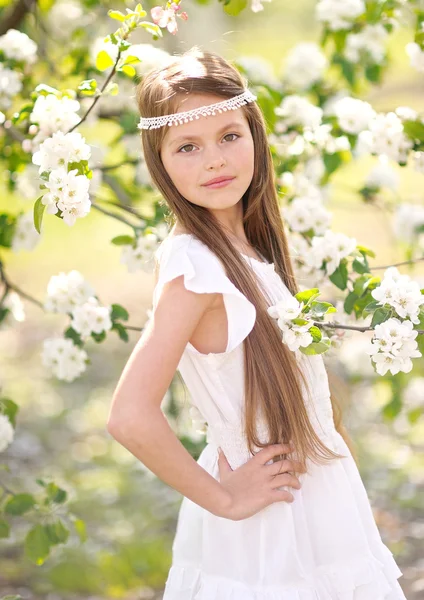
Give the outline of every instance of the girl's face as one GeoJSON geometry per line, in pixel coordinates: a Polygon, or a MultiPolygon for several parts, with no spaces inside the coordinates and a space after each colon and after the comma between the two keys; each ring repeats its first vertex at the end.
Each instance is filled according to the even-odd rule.
{"type": "MultiPolygon", "coordinates": [[[[206,117],[202,116],[197,120],[190,121],[181,125],[168,127],[160,152],[163,164],[179,193],[191,203],[213,210],[223,210],[232,208],[239,202],[251,183],[254,170],[254,145],[248,122],[241,108],[206,117]],[[210,180],[219,178],[232,178],[228,182],[207,185],[210,180]]],[[[183,112],[214,103],[222,101],[223,97],[201,94],[192,94],[178,107],[177,112],[183,112]]]]}

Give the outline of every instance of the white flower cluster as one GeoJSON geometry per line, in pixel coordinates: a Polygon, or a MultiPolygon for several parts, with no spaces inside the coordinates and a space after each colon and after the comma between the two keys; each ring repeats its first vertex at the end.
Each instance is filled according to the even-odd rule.
{"type": "Polygon", "coordinates": [[[306,263],[306,258],[310,251],[310,246],[306,240],[299,234],[289,231],[288,240],[291,259],[293,263],[296,279],[298,282],[300,290],[310,289],[314,287],[318,287],[325,283],[326,275],[323,270],[315,268],[306,263]]]}
{"type": "Polygon", "coordinates": [[[95,297],[91,297],[83,304],[76,307],[73,311],[73,317],[70,325],[80,334],[82,338],[86,338],[90,336],[92,332],[98,334],[111,329],[112,325],[111,316],[111,306],[101,306],[95,297]]]}
{"type": "MultiPolygon", "coordinates": [[[[394,216],[394,221],[393,223],[395,235],[400,239],[408,243],[414,243],[419,236],[418,230],[420,227],[424,227],[424,207],[417,204],[403,203],[396,208],[394,216]]],[[[422,232],[420,236],[424,236],[422,232]]]]}
{"type": "Polygon", "coordinates": [[[133,273],[139,270],[150,272],[152,267],[154,252],[157,250],[159,243],[158,235],[154,233],[148,233],[138,238],[135,247],[129,244],[123,245],[120,263],[126,265],[130,273],[133,273]]]}
{"type": "Polygon", "coordinates": [[[341,260],[349,255],[355,250],[357,243],[356,238],[351,238],[341,233],[337,233],[327,230],[323,236],[315,236],[312,240],[312,244],[305,256],[305,261],[307,265],[316,269],[321,269],[325,263],[324,270],[328,276],[332,275],[339,266],[341,260]]]}
{"type": "Polygon", "coordinates": [[[32,156],[32,162],[39,166],[39,173],[49,173],[49,180],[44,183],[48,190],[42,199],[42,203],[46,205],[48,214],[56,214],[60,208],[62,212],[62,217],[65,223],[70,226],[74,225],[77,218],[84,217],[89,213],[91,205],[88,192],[90,183],[89,179],[84,175],[78,175],[78,169],[73,169],[68,172],[69,163],[77,163],[84,160],[88,161],[91,155],[90,147],[85,143],[85,139],[77,132],[65,134],[59,131],[42,143],[39,150],[32,156]]]}
{"type": "Polygon", "coordinates": [[[358,134],[362,131],[368,129],[375,115],[375,112],[370,104],[361,100],[349,97],[343,97],[335,102],[331,109],[337,118],[340,126],[342,130],[352,134],[358,134]]]}
{"type": "Polygon", "coordinates": [[[251,0],[251,4],[250,4],[252,12],[258,12],[264,10],[263,4],[262,4],[264,1],[269,2],[272,0],[251,0]]]}
{"type": "Polygon", "coordinates": [[[66,314],[72,313],[76,307],[84,304],[90,297],[94,296],[95,292],[91,286],[78,271],[73,270],[68,273],[62,272],[58,275],[51,277],[47,287],[47,298],[44,304],[45,310],[50,312],[66,314]]]}
{"type": "Polygon", "coordinates": [[[351,27],[353,20],[364,13],[366,9],[365,4],[363,0],[319,0],[316,7],[316,18],[325,24],[329,29],[333,31],[349,29],[351,27]]]}
{"type": "Polygon", "coordinates": [[[287,85],[296,89],[303,90],[308,88],[315,83],[321,80],[324,72],[328,65],[328,60],[322,52],[317,44],[310,42],[303,42],[298,44],[291,50],[286,59],[285,69],[283,75],[285,81],[287,85]]]}
{"type": "Polygon", "coordinates": [[[4,414],[0,414],[0,452],[3,452],[12,442],[14,438],[14,429],[8,417],[4,414]]]}
{"type": "MultiPolygon", "coordinates": [[[[93,333],[99,334],[112,328],[111,311],[111,306],[101,306],[98,300],[94,295],[94,290],[78,271],[73,270],[66,274],[62,272],[58,275],[51,277],[47,287],[47,296],[44,306],[46,311],[72,315],[71,326],[80,335],[83,340],[89,337],[93,333]]],[[[51,369],[53,374],[60,379],[71,381],[77,377],[85,370],[87,355],[85,351],[74,344],[72,340],[67,338],[55,338],[45,340],[43,351],[43,364],[51,369]]]]}
{"type": "Polygon", "coordinates": [[[21,73],[18,72],[5,67],[1,62],[0,65],[0,109],[5,110],[9,109],[12,104],[12,100],[22,89],[21,73]]]}
{"type": "Polygon", "coordinates": [[[80,103],[76,100],[68,96],[60,97],[54,93],[50,93],[46,95],[40,95],[36,100],[32,111],[29,117],[30,122],[34,124],[30,128],[30,133],[36,134],[34,138],[29,141],[30,151],[35,152],[41,143],[57,131],[67,132],[81,120],[77,113],[80,108],[80,103]]]}
{"type": "Polygon", "coordinates": [[[415,324],[419,324],[419,315],[421,307],[424,303],[424,297],[417,282],[411,280],[409,276],[400,274],[396,267],[390,267],[384,272],[384,277],[380,285],[370,293],[379,304],[391,306],[402,319],[409,319],[415,324]]]}
{"type": "Polygon", "coordinates": [[[370,345],[366,352],[371,356],[371,360],[375,363],[376,371],[381,375],[385,375],[389,370],[393,376],[401,371],[407,373],[411,371],[413,366],[411,359],[423,356],[418,349],[417,343],[415,339],[418,334],[413,328],[412,322],[408,320],[402,322],[396,318],[391,318],[386,321],[375,326],[374,336],[371,341],[370,345]]]}
{"type": "Polygon", "coordinates": [[[399,163],[406,163],[409,150],[413,147],[413,142],[405,135],[402,121],[396,113],[390,112],[386,114],[382,113],[376,115],[370,124],[371,142],[370,152],[377,154],[383,154],[399,163]]]}
{"type": "Polygon", "coordinates": [[[366,24],[360,32],[356,33],[350,33],[347,37],[344,53],[347,59],[354,63],[359,63],[364,60],[367,62],[371,61],[372,63],[381,64],[384,60],[386,54],[385,43],[389,34],[382,24],[376,24],[374,25],[366,24]]]}
{"type": "Polygon", "coordinates": [[[36,54],[37,52],[37,44],[30,38],[26,34],[15,29],[9,29],[6,34],[0,36],[0,51],[3,52],[6,59],[20,61],[33,65],[37,58],[36,54]]]}
{"type": "Polygon", "coordinates": [[[279,106],[275,108],[275,114],[283,118],[283,124],[286,128],[299,126],[313,129],[320,126],[323,112],[322,109],[314,105],[304,97],[294,94],[285,97],[279,106]]]}
{"type": "Polygon", "coordinates": [[[424,73],[424,52],[418,44],[414,42],[406,44],[406,51],[409,57],[411,66],[419,72],[424,73]]]}
{"type": "Polygon", "coordinates": [[[33,250],[40,240],[40,235],[34,227],[33,216],[33,211],[19,215],[16,225],[12,241],[12,249],[15,253],[21,250],[33,250]]]}
{"type": "Polygon", "coordinates": [[[314,235],[322,235],[327,231],[331,224],[332,217],[332,213],[325,208],[321,201],[315,198],[303,197],[295,197],[290,204],[282,209],[283,215],[288,225],[292,231],[303,233],[312,230],[314,235]]]}
{"type": "Polygon", "coordinates": [[[309,330],[314,324],[312,320],[308,320],[307,315],[301,314],[304,304],[299,302],[294,296],[287,299],[281,300],[276,304],[267,308],[268,314],[273,318],[277,319],[277,323],[283,334],[283,342],[288,346],[291,351],[295,351],[302,347],[307,347],[313,342],[313,338],[309,330]],[[302,325],[296,325],[292,320],[300,317],[309,323],[302,325]]]}
{"type": "Polygon", "coordinates": [[[47,367],[58,379],[70,382],[77,378],[85,371],[86,367],[87,353],[82,349],[75,345],[71,339],[63,338],[53,338],[45,340],[43,345],[42,360],[43,366],[47,367]]]}

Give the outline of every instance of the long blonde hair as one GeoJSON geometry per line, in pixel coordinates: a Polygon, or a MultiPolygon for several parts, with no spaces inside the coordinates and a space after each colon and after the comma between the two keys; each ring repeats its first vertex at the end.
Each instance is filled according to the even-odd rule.
{"type": "MultiPolygon", "coordinates": [[[[145,160],[152,179],[166,201],[174,220],[205,244],[222,262],[230,280],[256,306],[256,319],[254,327],[244,341],[245,393],[244,429],[249,450],[253,455],[255,446],[262,448],[268,444],[294,442],[298,460],[306,467],[306,458],[319,463],[343,457],[330,449],[321,441],[310,422],[302,394],[301,381],[307,383],[294,355],[282,342],[281,333],[274,319],[270,318],[267,312],[266,291],[258,288],[258,283],[247,264],[234,247],[216,218],[207,208],[191,203],[179,193],[165,169],[161,159],[160,151],[167,127],[142,131],[142,143],[145,160]],[[259,439],[255,424],[260,414],[269,430],[269,438],[265,443],[259,439]]],[[[276,270],[292,294],[298,292],[279,206],[273,165],[263,115],[255,102],[242,107],[249,124],[255,147],[254,172],[250,186],[242,198],[244,231],[248,240],[269,262],[273,262],[276,270]]],[[[184,95],[195,93],[219,95],[225,99],[242,93],[246,87],[244,79],[236,69],[219,55],[193,47],[164,68],[149,72],[137,86],[136,97],[140,113],[145,117],[160,116],[176,112],[178,103],[184,95]]],[[[332,396],[336,427],[350,447],[350,442],[342,425],[339,407],[332,396]]]]}

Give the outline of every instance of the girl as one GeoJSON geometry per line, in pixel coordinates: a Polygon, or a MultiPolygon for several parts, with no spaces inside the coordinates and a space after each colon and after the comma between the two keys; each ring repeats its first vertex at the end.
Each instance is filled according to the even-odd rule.
{"type": "Polygon", "coordinates": [[[149,73],[137,88],[144,156],[152,178],[174,215],[174,227],[157,252],[159,271],[153,297],[153,315],[126,365],[114,394],[107,430],[162,480],[184,495],[173,545],[173,558],[163,600],[406,600],[397,579],[402,575],[389,549],[381,540],[365,490],[341,423],[334,418],[328,380],[322,357],[291,352],[281,340],[281,331],[266,309],[297,292],[275,186],[273,168],[263,115],[240,73],[219,55],[194,48],[164,68],[149,73]],[[159,406],[178,367],[195,405],[208,426],[207,444],[196,463],[173,432],[159,406]]]}

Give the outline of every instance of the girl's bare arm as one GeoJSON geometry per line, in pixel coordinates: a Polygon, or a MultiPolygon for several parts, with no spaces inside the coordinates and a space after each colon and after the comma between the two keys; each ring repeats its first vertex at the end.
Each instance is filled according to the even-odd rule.
{"type": "Polygon", "coordinates": [[[175,435],[161,409],[161,402],[172,380],[185,347],[205,312],[219,294],[197,294],[184,288],[183,275],[165,284],[152,319],[134,349],[122,373],[114,393],[107,428],[108,432],[163,481],[200,506],[221,517],[230,503],[228,492],[204,469],[196,462],[175,435]]]}

